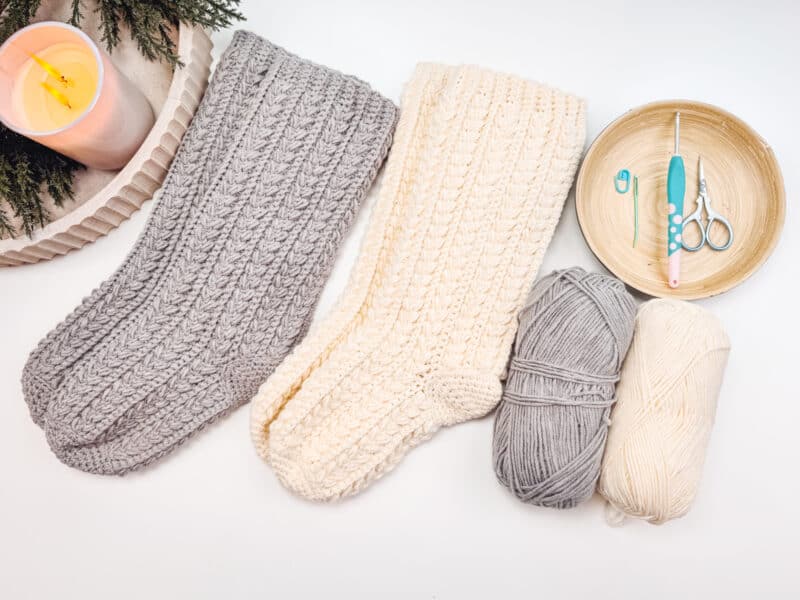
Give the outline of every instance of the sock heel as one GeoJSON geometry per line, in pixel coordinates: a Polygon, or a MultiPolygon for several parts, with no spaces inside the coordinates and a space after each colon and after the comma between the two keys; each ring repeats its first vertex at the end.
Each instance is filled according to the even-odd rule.
{"type": "Polygon", "coordinates": [[[426,395],[433,403],[442,426],[449,426],[485,416],[495,408],[502,396],[502,385],[497,377],[483,372],[472,370],[439,370],[423,376],[423,388],[426,395]]]}

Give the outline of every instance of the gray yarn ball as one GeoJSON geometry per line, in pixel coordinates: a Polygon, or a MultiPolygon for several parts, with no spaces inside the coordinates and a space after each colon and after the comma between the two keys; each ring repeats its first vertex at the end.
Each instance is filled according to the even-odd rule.
{"type": "Polygon", "coordinates": [[[493,449],[494,468],[499,481],[522,501],[546,507],[571,508],[592,496],[598,479],[616,383],[633,334],[636,304],[619,279],[588,272],[578,267],[552,273],[536,283],[519,318],[520,323],[503,398],[496,414],[493,449]]]}

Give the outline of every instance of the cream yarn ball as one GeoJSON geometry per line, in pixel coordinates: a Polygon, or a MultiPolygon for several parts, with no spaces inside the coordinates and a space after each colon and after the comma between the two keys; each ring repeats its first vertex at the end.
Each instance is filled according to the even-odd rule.
{"type": "Polygon", "coordinates": [[[637,313],[634,337],[617,385],[617,401],[612,413],[608,439],[602,465],[598,491],[608,500],[606,515],[610,524],[619,524],[628,515],[659,524],[686,514],[695,496],[702,471],[707,446],[715,416],[718,396],[730,347],[729,341],[721,323],[707,310],[689,303],[675,300],[657,299],[641,305],[637,313]]]}

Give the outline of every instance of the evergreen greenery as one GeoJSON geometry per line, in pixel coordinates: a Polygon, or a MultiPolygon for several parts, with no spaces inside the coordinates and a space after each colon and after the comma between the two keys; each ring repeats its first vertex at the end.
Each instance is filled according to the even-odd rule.
{"type": "MultiPolygon", "coordinates": [[[[213,30],[227,27],[243,16],[236,10],[240,0],[89,0],[63,0],[71,3],[69,23],[79,27],[85,10],[95,10],[99,14],[102,27],[102,40],[110,52],[121,40],[121,26],[126,26],[142,54],[150,60],[163,60],[175,66],[180,65],[177,50],[170,34],[181,22],[200,25],[213,30]]],[[[17,234],[11,222],[12,217],[20,218],[22,232],[29,236],[49,221],[49,216],[40,195],[45,188],[58,206],[72,197],[72,178],[76,169],[81,168],[80,164],[9,130],[0,123],[0,237],[13,237],[17,234]]],[[[0,43],[31,21],[43,0],[0,0],[0,43]]]]}

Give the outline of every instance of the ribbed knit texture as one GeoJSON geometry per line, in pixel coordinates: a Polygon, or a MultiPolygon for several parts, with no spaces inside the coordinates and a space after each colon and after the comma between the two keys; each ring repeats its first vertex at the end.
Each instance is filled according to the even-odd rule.
{"type": "Polygon", "coordinates": [[[259,454],[270,461],[281,481],[294,492],[315,500],[329,500],[357,492],[392,468],[409,450],[442,427],[487,414],[501,398],[501,380],[517,325],[516,319],[556,225],[576,169],[585,137],[584,104],[571,96],[525,80],[476,68],[421,64],[405,89],[400,120],[384,182],[359,258],[344,295],[330,316],[316,328],[258,391],[252,409],[252,436],[259,454]]]}
{"type": "Polygon", "coordinates": [[[238,32],[215,72],[214,78],[168,176],[159,202],[140,239],[121,269],[39,346],[25,367],[24,385],[34,418],[44,425],[51,447],[63,462],[92,473],[123,473],[157,459],[220,415],[246,402],[305,332],[340,243],[387,152],[396,118],[396,107],[360,81],[298,58],[252,34],[238,32]]]}

